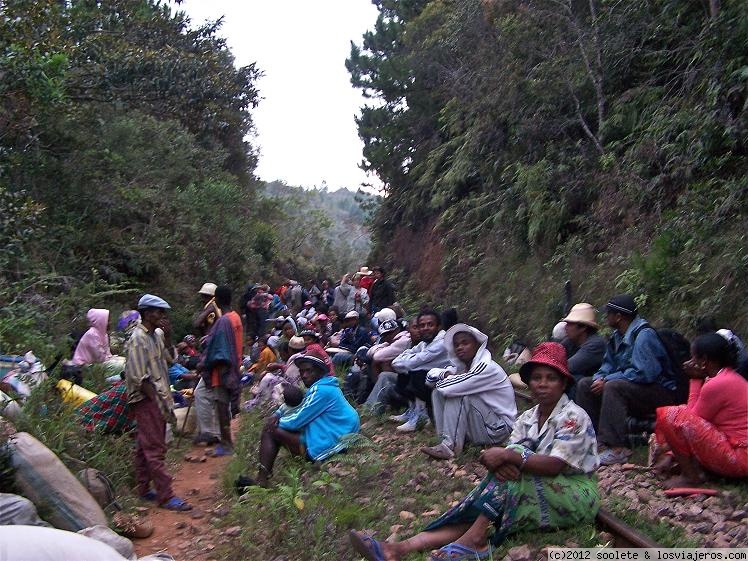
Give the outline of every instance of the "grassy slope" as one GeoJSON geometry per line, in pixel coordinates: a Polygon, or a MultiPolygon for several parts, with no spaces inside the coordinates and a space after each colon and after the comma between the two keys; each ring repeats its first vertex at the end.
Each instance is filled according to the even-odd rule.
{"type": "MultiPolygon", "coordinates": [[[[379,417],[363,417],[362,422],[362,439],[348,452],[316,468],[281,451],[275,467],[274,488],[269,490],[255,489],[236,502],[226,525],[241,525],[244,529],[239,540],[240,551],[226,552],[226,558],[275,559],[357,559],[348,543],[348,529],[370,529],[382,540],[396,532],[399,539],[411,536],[465,495],[486,472],[476,461],[478,450],[471,447],[458,462],[435,462],[419,452],[421,446],[433,443],[433,429],[413,434],[395,436],[394,425],[379,417]]],[[[572,543],[589,548],[601,542],[594,525],[554,532],[533,532],[514,535],[494,553],[494,558],[503,558],[508,548],[525,543],[538,547],[550,544],[572,543]]],[[[224,476],[227,492],[233,492],[232,483],[240,472],[255,474],[258,438],[262,422],[260,415],[247,415],[243,420],[238,440],[237,455],[224,476]]],[[[628,512],[629,523],[647,523],[649,532],[669,545],[687,545],[682,531],[668,525],[645,522],[628,512]]],[[[626,511],[624,506],[613,505],[618,512],[626,511]]]]}

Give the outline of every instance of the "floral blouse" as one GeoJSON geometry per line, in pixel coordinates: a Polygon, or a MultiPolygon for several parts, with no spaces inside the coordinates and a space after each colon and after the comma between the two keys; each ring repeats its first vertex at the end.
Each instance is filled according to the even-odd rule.
{"type": "Polygon", "coordinates": [[[522,445],[535,453],[555,457],[564,461],[568,466],[563,472],[567,474],[583,473],[592,474],[599,466],[596,437],[591,420],[585,411],[563,394],[548,419],[542,427],[538,428],[539,405],[525,412],[517,419],[509,443],[522,445]]]}

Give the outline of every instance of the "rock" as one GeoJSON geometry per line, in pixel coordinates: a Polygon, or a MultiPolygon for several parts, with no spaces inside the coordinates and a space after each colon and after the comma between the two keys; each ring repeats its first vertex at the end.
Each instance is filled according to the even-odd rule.
{"type": "Polygon", "coordinates": [[[525,545],[514,547],[509,550],[504,560],[507,561],[533,561],[535,557],[535,552],[529,547],[531,546],[525,544],[525,545]]]}
{"type": "Polygon", "coordinates": [[[183,521],[179,521],[174,524],[175,528],[179,529],[183,529],[187,528],[188,524],[187,523],[183,521]]]}
{"type": "Polygon", "coordinates": [[[412,520],[416,518],[415,514],[409,511],[400,511],[399,514],[399,518],[402,520],[412,520]]]}
{"type": "Polygon", "coordinates": [[[716,534],[716,533],[725,532],[730,528],[724,520],[718,522],[714,524],[712,528],[712,532],[716,534]]]}
{"type": "Polygon", "coordinates": [[[598,543],[601,545],[608,545],[606,544],[614,545],[615,539],[613,535],[608,532],[600,532],[598,535],[598,543]]]}
{"type": "Polygon", "coordinates": [[[214,510],[214,515],[221,518],[227,516],[230,512],[231,510],[229,506],[225,505],[222,505],[215,509],[214,510]]]}
{"type": "Polygon", "coordinates": [[[651,492],[645,489],[639,489],[635,492],[639,500],[643,503],[647,503],[654,498],[651,492]]]}
{"type": "Polygon", "coordinates": [[[703,522],[694,525],[689,528],[692,532],[703,534],[706,534],[710,532],[712,528],[711,524],[707,522],[703,522]]]}
{"type": "Polygon", "coordinates": [[[454,477],[460,478],[465,477],[467,476],[467,472],[463,469],[459,469],[454,472],[454,477]]]}
{"type": "Polygon", "coordinates": [[[223,532],[225,536],[235,537],[240,535],[243,529],[239,526],[234,526],[227,529],[223,532]]]}
{"type": "Polygon", "coordinates": [[[205,517],[205,513],[199,510],[196,510],[191,513],[191,518],[194,519],[201,519],[205,517]]]}
{"type": "Polygon", "coordinates": [[[421,514],[422,517],[432,517],[440,514],[440,510],[434,509],[432,510],[426,511],[421,514]]]}
{"type": "Polygon", "coordinates": [[[739,521],[748,516],[748,512],[744,510],[734,510],[728,519],[732,521],[739,521]]]}
{"type": "Polygon", "coordinates": [[[402,530],[404,526],[401,524],[390,525],[390,533],[392,534],[396,534],[398,533],[402,530]]]}
{"type": "Polygon", "coordinates": [[[671,517],[675,514],[674,513],[671,507],[667,505],[664,505],[659,507],[656,511],[656,515],[659,517],[671,517]]]}

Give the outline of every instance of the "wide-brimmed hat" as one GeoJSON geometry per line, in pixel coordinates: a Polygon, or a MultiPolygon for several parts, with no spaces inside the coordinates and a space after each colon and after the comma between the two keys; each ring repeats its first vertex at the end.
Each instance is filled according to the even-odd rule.
{"type": "Polygon", "coordinates": [[[565,348],[560,343],[552,342],[544,342],[534,348],[530,360],[521,366],[519,373],[521,378],[524,383],[529,385],[530,374],[534,365],[544,365],[553,368],[565,377],[569,383],[574,383],[574,378],[568,370],[567,355],[565,348]]]}
{"type": "Polygon", "coordinates": [[[373,275],[373,271],[371,271],[367,266],[363,266],[353,275],[356,276],[368,276],[373,275]]]}
{"type": "Polygon", "coordinates": [[[566,317],[560,321],[566,322],[577,323],[589,326],[596,330],[600,328],[596,321],[596,315],[597,311],[594,306],[588,303],[578,303],[573,306],[566,317]]]}
{"type": "Polygon", "coordinates": [[[288,345],[290,349],[297,350],[303,350],[306,346],[305,342],[301,336],[293,336],[289,341],[288,345]]]}
{"type": "Polygon", "coordinates": [[[206,282],[202,286],[198,292],[198,294],[209,296],[213,297],[217,288],[217,284],[206,282]]]}

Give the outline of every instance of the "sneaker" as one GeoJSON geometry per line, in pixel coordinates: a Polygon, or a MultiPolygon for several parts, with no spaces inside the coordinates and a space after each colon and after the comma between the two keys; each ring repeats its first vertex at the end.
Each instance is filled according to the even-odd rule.
{"type": "Polygon", "coordinates": [[[614,449],[612,448],[608,448],[599,455],[600,466],[607,466],[625,463],[631,455],[632,451],[625,448],[614,449]]]}
{"type": "Polygon", "coordinates": [[[412,415],[414,411],[412,408],[408,408],[405,412],[399,415],[392,415],[387,418],[391,421],[402,423],[409,420],[412,415]]]}
{"type": "Polygon", "coordinates": [[[441,443],[435,446],[421,448],[421,452],[435,459],[441,460],[445,460],[449,459],[454,458],[455,454],[453,450],[444,442],[441,443]]]}
{"type": "Polygon", "coordinates": [[[429,424],[430,422],[428,415],[425,410],[413,410],[406,422],[396,428],[397,431],[402,432],[414,432],[421,429],[429,424]]]}

